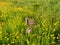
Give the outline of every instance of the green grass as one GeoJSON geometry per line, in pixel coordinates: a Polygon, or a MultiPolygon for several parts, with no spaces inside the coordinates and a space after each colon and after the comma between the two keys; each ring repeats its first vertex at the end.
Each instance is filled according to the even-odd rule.
{"type": "Polygon", "coordinates": [[[58,0],[34,0],[36,1],[28,0],[23,0],[25,1],[21,0],[22,1],[16,0],[12,0],[14,1],[10,0],[9,1],[7,0],[4,0],[0,1],[0,45],[60,45],[59,41],[60,43],[60,1],[58,0]],[[34,20],[34,24],[31,30],[30,34],[26,34],[26,30],[29,26],[30,25],[26,24],[25,19],[27,17],[30,19],[34,20]]]}

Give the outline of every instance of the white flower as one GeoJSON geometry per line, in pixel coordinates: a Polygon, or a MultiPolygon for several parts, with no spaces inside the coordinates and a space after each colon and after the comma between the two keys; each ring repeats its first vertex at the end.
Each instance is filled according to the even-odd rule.
{"type": "Polygon", "coordinates": [[[25,19],[26,25],[28,22],[28,17],[26,17],[25,19]]]}

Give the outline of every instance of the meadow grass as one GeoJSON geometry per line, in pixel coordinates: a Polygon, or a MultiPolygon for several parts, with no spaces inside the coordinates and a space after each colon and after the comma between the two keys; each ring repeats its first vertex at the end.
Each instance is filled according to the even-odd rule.
{"type": "Polygon", "coordinates": [[[60,45],[60,0],[33,0],[35,1],[31,0],[0,0],[0,45],[60,45]],[[32,27],[31,28],[31,32],[28,34],[26,34],[26,30],[29,26],[30,28],[29,23],[28,25],[25,21],[26,16],[27,17],[30,19],[34,20],[34,23],[32,27]]]}

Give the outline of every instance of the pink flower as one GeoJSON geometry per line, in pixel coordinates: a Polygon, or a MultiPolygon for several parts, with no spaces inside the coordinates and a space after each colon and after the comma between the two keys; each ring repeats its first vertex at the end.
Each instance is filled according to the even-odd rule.
{"type": "Polygon", "coordinates": [[[29,19],[28,22],[28,23],[31,27],[32,25],[33,27],[34,21],[33,19],[29,19]]]}
{"type": "Polygon", "coordinates": [[[27,28],[26,31],[27,34],[30,34],[31,30],[30,28],[27,28]]]}
{"type": "Polygon", "coordinates": [[[34,20],[33,19],[29,19],[27,16],[25,19],[25,21],[29,26],[33,26],[34,22],[34,20]]]}

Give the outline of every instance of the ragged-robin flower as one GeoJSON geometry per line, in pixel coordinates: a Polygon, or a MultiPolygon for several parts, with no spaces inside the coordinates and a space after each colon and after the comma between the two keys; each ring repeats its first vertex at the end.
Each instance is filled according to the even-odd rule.
{"type": "Polygon", "coordinates": [[[32,25],[33,27],[34,21],[33,19],[29,19],[28,22],[28,23],[31,27],[32,25]]]}
{"type": "Polygon", "coordinates": [[[30,34],[31,30],[29,27],[26,29],[26,34],[30,34]]]}
{"type": "Polygon", "coordinates": [[[25,19],[25,21],[29,26],[33,26],[34,22],[34,20],[33,19],[29,19],[27,16],[25,19]]]}

